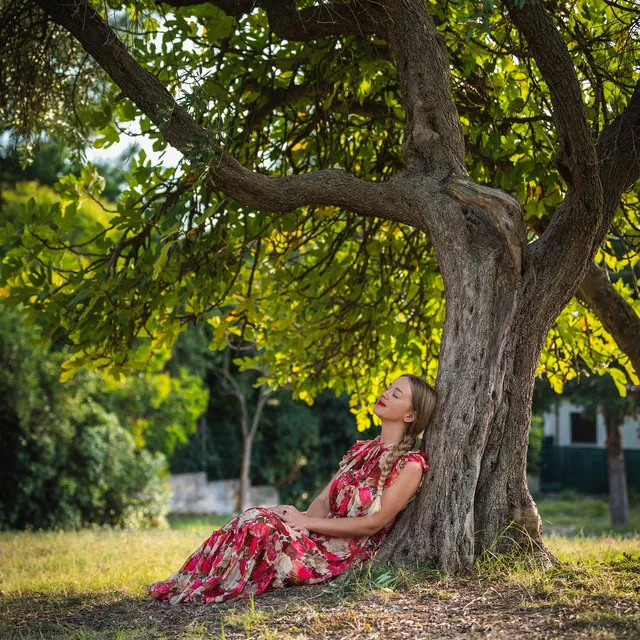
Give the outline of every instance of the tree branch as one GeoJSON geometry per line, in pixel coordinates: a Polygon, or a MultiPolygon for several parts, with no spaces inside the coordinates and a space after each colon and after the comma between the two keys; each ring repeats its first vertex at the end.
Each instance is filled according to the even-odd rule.
{"type": "Polygon", "coordinates": [[[298,42],[314,40],[322,38],[374,34],[377,26],[371,15],[361,3],[328,3],[322,2],[316,7],[310,7],[298,10],[295,0],[163,0],[164,4],[176,7],[181,7],[209,3],[219,7],[228,15],[237,17],[249,13],[259,6],[265,10],[272,32],[280,38],[298,42]]]}
{"type": "Polygon", "coordinates": [[[640,318],[629,303],[624,300],[615,289],[603,271],[595,263],[591,264],[584,279],[577,289],[576,296],[595,312],[607,331],[612,335],[618,346],[630,359],[636,374],[640,375],[640,318]]]}
{"type": "Polygon", "coordinates": [[[575,290],[611,223],[613,213],[604,212],[602,190],[596,152],[592,143],[578,79],[566,44],[543,5],[543,0],[538,0],[533,4],[529,2],[519,9],[511,0],[504,3],[514,23],[527,42],[539,69],[549,89],[553,107],[553,116],[559,131],[560,147],[556,162],[561,174],[569,186],[566,198],[539,239],[531,247],[531,254],[542,288],[547,291],[546,301],[549,307],[549,313],[555,317],[566,304],[567,296],[575,290]]]}
{"type": "Polygon", "coordinates": [[[396,63],[407,122],[402,150],[404,159],[408,167],[422,169],[442,178],[452,171],[459,176],[467,176],[464,157],[464,141],[458,113],[451,97],[451,81],[447,48],[443,38],[437,31],[430,16],[421,0],[385,0],[379,3],[369,3],[373,7],[380,5],[376,10],[386,29],[386,34],[396,63]]]}
{"type": "Polygon", "coordinates": [[[271,177],[250,171],[243,167],[231,156],[222,150],[176,101],[154,75],[140,66],[128,52],[113,30],[87,0],[35,0],[52,19],[71,33],[128,97],[157,125],[167,142],[183,153],[198,149],[212,158],[218,156],[217,161],[210,162],[208,169],[215,186],[227,195],[248,206],[276,212],[286,212],[308,204],[323,204],[346,208],[362,215],[384,218],[421,227],[423,219],[410,211],[400,193],[388,188],[388,183],[362,181],[337,168],[295,176],[271,177]]]}

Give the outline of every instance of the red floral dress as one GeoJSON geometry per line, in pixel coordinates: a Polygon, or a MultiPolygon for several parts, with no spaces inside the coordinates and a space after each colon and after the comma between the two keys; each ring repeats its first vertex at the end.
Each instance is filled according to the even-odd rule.
{"type": "MultiPolygon", "coordinates": [[[[330,580],[355,565],[371,557],[394,525],[396,518],[372,536],[338,537],[312,532],[307,536],[294,529],[267,508],[248,508],[214,532],[189,557],[180,569],[165,580],[152,583],[146,592],[159,601],[173,605],[181,602],[215,603],[258,595],[266,591],[302,584],[312,584],[330,580]]],[[[340,473],[330,487],[330,511],[326,518],[356,517],[364,516],[373,499],[380,474],[379,462],[392,445],[381,442],[379,436],[372,440],[358,440],[347,452],[340,463],[340,473]]],[[[407,462],[413,460],[420,462],[425,473],[429,468],[428,457],[423,451],[405,453],[396,461],[383,486],[389,486],[407,462]]]]}

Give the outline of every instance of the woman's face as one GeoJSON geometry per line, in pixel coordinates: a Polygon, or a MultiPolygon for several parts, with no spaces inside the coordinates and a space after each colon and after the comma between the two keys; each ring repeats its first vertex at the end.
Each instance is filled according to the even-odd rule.
{"type": "Polygon", "coordinates": [[[400,376],[388,385],[386,390],[381,394],[374,408],[374,413],[380,417],[388,420],[401,421],[406,417],[409,422],[413,419],[411,383],[407,377],[400,376]]]}

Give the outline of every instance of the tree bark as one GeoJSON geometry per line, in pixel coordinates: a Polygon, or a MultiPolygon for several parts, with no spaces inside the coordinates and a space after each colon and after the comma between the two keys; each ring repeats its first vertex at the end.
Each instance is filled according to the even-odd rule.
{"type": "Polygon", "coordinates": [[[253,441],[253,434],[243,434],[243,449],[239,489],[236,504],[237,512],[241,513],[245,510],[247,502],[249,498],[250,484],[250,476],[251,460],[253,441]]]}
{"type": "Polygon", "coordinates": [[[620,426],[620,422],[616,415],[608,415],[605,411],[605,421],[607,433],[606,448],[611,524],[616,525],[629,525],[629,509],[628,494],[624,456],[620,426]]]}
{"type": "Polygon", "coordinates": [[[603,270],[592,262],[588,271],[577,291],[577,297],[587,304],[596,314],[605,328],[612,336],[621,350],[629,357],[636,374],[640,376],[640,322],[640,318],[631,305],[616,291],[603,270]]]}

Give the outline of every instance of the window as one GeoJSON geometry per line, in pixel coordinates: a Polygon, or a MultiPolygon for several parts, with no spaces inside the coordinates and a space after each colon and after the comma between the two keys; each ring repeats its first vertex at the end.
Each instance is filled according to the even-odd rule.
{"type": "Polygon", "coordinates": [[[572,412],[570,415],[571,419],[571,443],[588,444],[596,444],[596,424],[595,419],[589,418],[580,413],[576,413],[572,412]]]}

